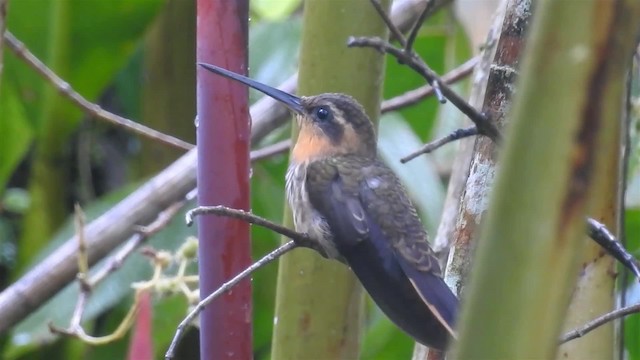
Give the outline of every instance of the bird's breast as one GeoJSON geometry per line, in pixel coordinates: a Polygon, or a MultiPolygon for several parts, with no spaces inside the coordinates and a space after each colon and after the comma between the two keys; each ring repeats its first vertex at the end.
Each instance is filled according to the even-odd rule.
{"type": "Polygon", "coordinates": [[[324,251],[326,256],[330,258],[339,258],[338,250],[335,245],[328,225],[324,217],[311,205],[306,187],[306,175],[308,162],[296,163],[291,162],[286,175],[286,191],[289,204],[292,210],[295,229],[299,232],[307,234],[313,239],[317,240],[324,251]]]}

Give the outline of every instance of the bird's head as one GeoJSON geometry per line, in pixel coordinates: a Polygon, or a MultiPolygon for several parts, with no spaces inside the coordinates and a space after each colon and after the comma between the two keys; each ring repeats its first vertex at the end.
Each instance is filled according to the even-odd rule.
{"type": "Polygon", "coordinates": [[[207,70],[237,81],[258,90],[282,103],[295,113],[299,129],[298,138],[292,153],[292,161],[299,162],[339,155],[352,154],[368,157],[376,157],[376,137],[373,125],[366,114],[362,106],[352,97],[344,94],[332,93],[327,93],[314,96],[305,96],[299,97],[269,86],[219,67],[208,64],[200,63],[207,70]]]}

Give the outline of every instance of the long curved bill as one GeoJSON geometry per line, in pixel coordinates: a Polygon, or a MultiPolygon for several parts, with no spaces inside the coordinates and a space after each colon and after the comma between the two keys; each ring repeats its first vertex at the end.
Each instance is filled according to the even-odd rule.
{"type": "Polygon", "coordinates": [[[279,101],[293,111],[300,114],[303,113],[303,107],[300,98],[296,96],[275,88],[230,71],[217,66],[205,63],[199,63],[197,64],[212,72],[227,78],[237,81],[255,89],[279,101]]]}

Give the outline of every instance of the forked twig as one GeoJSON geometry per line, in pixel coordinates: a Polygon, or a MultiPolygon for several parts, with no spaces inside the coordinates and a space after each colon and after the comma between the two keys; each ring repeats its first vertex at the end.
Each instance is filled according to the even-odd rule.
{"type": "Polygon", "coordinates": [[[110,274],[119,269],[127,258],[147,239],[167,226],[175,215],[184,205],[184,200],[175,203],[160,213],[156,219],[149,225],[141,228],[117,253],[112,256],[102,268],[91,277],[89,277],[89,269],[87,259],[87,248],[84,236],[84,216],[80,207],[76,205],[75,220],[78,243],[78,265],[79,271],[77,277],[80,289],[79,295],[68,328],[62,328],[55,326],[51,323],[47,324],[52,333],[75,337],[89,344],[98,345],[109,343],[124,336],[131,325],[138,310],[139,299],[142,291],[136,291],[134,303],[115,331],[109,335],[96,337],[86,333],[81,323],[88,300],[94,288],[110,274]]]}
{"type": "Polygon", "coordinates": [[[473,127],[465,128],[458,129],[447,135],[426,144],[414,152],[400,159],[400,163],[405,163],[423,154],[429,153],[446,144],[468,137],[473,136],[479,134],[477,129],[474,125],[473,127]]]}
{"type": "MultiPolygon", "coordinates": [[[[432,85],[425,85],[392,98],[382,102],[381,107],[381,112],[383,113],[400,109],[417,103],[427,97],[435,94],[432,85]]],[[[472,73],[475,67],[480,62],[480,57],[474,57],[442,76],[443,83],[447,85],[452,84],[468,76],[472,73]]]]}
{"type": "Polygon", "coordinates": [[[187,225],[191,225],[195,216],[206,214],[213,214],[219,216],[234,218],[269,229],[277,233],[287,237],[294,241],[299,246],[313,249],[319,252],[324,256],[324,251],[318,246],[318,242],[306,235],[295,231],[286,227],[272,222],[266,219],[246,211],[222,206],[201,206],[187,212],[185,217],[187,225]]]}
{"type": "Polygon", "coordinates": [[[595,329],[609,322],[620,318],[628,315],[640,312],[640,304],[635,304],[623,308],[612,311],[592,320],[580,327],[576,329],[570,331],[564,334],[559,341],[561,344],[581,337],[585,335],[595,329]]]}
{"type": "Polygon", "coordinates": [[[501,139],[501,134],[495,125],[490,121],[488,117],[477,110],[464,99],[443,82],[437,74],[431,69],[426,64],[422,59],[413,52],[408,56],[403,49],[397,48],[385,41],[377,37],[351,37],[348,41],[348,46],[353,47],[369,47],[391,55],[413,69],[424,78],[433,86],[435,91],[439,88],[443,96],[455,106],[473,122],[478,129],[479,134],[487,136],[495,142],[499,143],[501,139]]]}
{"type": "Polygon", "coordinates": [[[229,290],[238,283],[249,276],[258,269],[275,260],[284,254],[299,246],[294,241],[290,241],[279,247],[248,267],[230,280],[222,285],[215,291],[199,302],[194,308],[181,322],[178,326],[171,343],[164,358],[168,360],[174,358],[177,346],[182,338],[187,327],[205,308],[209,304],[214,300],[229,290]]]}
{"type": "Polygon", "coordinates": [[[413,45],[417,37],[417,35],[420,29],[428,14],[430,14],[435,5],[435,0],[428,0],[426,5],[420,14],[414,25],[411,30],[404,46],[405,53],[409,54],[413,49],[413,45]]]}
{"type": "Polygon", "coordinates": [[[406,46],[406,40],[403,34],[393,22],[385,10],[382,6],[379,0],[371,0],[371,4],[378,13],[381,18],[391,33],[393,38],[395,38],[402,46],[406,46]]]}

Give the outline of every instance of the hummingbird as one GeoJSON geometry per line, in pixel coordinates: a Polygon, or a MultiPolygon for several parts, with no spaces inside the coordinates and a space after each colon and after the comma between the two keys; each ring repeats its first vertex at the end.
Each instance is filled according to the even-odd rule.
{"type": "Polygon", "coordinates": [[[286,177],[286,193],[293,216],[296,231],[304,233],[319,243],[315,249],[325,257],[340,261],[351,269],[378,307],[401,329],[421,344],[439,350],[445,350],[450,339],[456,337],[454,326],[459,305],[458,300],[443,280],[441,268],[435,255],[429,244],[427,234],[407,193],[397,176],[377,157],[377,138],[373,124],[360,104],[348,94],[326,93],[314,96],[296,96],[219,67],[203,63],[198,64],[214,73],[234,80],[260,91],[285,105],[294,113],[299,129],[298,138],[292,150],[286,177]]]}

